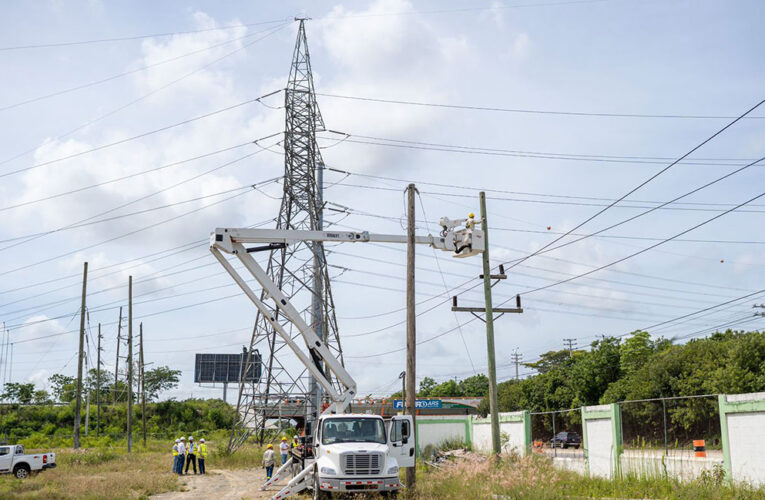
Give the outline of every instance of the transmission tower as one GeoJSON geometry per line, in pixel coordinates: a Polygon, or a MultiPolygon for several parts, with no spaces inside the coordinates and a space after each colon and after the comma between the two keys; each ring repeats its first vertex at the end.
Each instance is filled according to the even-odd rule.
{"type": "MultiPolygon", "coordinates": [[[[277,229],[323,230],[323,163],[315,135],[317,131],[324,131],[324,123],[317,104],[305,29],[305,19],[297,19],[299,25],[289,78],[285,92],[285,109],[286,113],[284,139],[285,167],[283,182],[283,197],[276,225],[277,229]]],[[[240,379],[236,421],[229,440],[229,451],[236,451],[253,432],[262,444],[267,420],[299,411],[305,416],[307,436],[311,431],[311,424],[321,410],[323,395],[320,387],[308,374],[307,369],[298,362],[264,317],[258,312],[255,323],[246,362],[248,368],[258,352],[262,360],[262,375],[258,381],[251,382],[240,379]]],[[[342,355],[323,243],[300,243],[281,248],[270,248],[266,269],[270,277],[309,321],[316,333],[342,362],[342,355]]],[[[282,317],[280,324],[294,339],[300,335],[291,323],[282,317]]],[[[315,357],[314,362],[323,371],[323,363],[315,357]]],[[[273,310],[274,317],[281,318],[278,310],[273,310]]]]}

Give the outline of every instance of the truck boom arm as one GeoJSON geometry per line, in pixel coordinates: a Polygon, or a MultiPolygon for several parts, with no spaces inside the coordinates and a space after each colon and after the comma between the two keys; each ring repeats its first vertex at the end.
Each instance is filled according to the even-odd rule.
{"type": "MultiPolygon", "coordinates": [[[[331,404],[323,413],[344,413],[356,393],[356,382],[309,325],[251,254],[256,251],[273,249],[300,242],[370,242],[407,243],[406,236],[352,232],[235,228],[217,228],[211,235],[210,250],[247,296],[304,365],[330,398],[331,404]],[[223,254],[223,252],[236,256],[264,290],[264,299],[272,299],[275,309],[271,311],[223,254]],[[310,353],[306,354],[279,322],[274,310],[282,314],[298,329],[310,353]],[[328,377],[312,359],[323,360],[344,389],[338,394],[328,377]],[[244,244],[267,243],[266,247],[245,248],[244,244]]],[[[429,245],[437,249],[454,252],[456,257],[470,256],[482,252],[484,248],[483,233],[479,230],[456,230],[445,227],[440,236],[415,236],[415,243],[429,245]]]]}

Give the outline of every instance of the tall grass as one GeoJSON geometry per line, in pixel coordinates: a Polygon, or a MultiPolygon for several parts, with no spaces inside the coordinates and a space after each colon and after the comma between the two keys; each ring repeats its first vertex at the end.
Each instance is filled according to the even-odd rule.
{"type": "Polygon", "coordinates": [[[557,499],[577,497],[586,498],[652,498],[675,499],[760,499],[765,497],[765,490],[744,486],[728,486],[712,475],[703,477],[697,480],[683,483],[675,479],[632,476],[616,480],[585,477],[574,472],[556,469],[546,457],[535,455],[521,458],[514,456],[503,458],[498,463],[491,460],[468,459],[455,462],[446,468],[428,471],[423,468],[418,469],[418,491],[415,499],[457,499],[518,498],[557,499]]]}

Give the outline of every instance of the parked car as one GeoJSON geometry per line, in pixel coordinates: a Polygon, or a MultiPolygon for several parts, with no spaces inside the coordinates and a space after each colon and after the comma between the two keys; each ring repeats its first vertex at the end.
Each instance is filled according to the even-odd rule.
{"type": "Polygon", "coordinates": [[[573,447],[577,450],[581,445],[582,440],[580,435],[575,432],[564,431],[559,433],[549,442],[552,448],[558,447],[563,448],[573,447]]]}
{"type": "Polygon", "coordinates": [[[43,470],[56,467],[55,453],[44,453],[26,454],[23,445],[0,445],[0,474],[11,474],[20,479],[27,478],[33,472],[39,472],[43,470]]]}

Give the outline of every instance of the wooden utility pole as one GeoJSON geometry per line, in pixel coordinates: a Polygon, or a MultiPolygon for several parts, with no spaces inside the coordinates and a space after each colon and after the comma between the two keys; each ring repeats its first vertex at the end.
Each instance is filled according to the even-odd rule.
{"type": "Polygon", "coordinates": [[[146,446],[147,435],[146,422],[146,403],[145,380],[144,361],[143,338],[142,322],[139,326],[140,337],[139,338],[139,352],[140,374],[140,386],[142,401],[142,420],[143,442],[144,449],[146,446]]]}
{"type": "Polygon", "coordinates": [[[86,291],[88,263],[85,261],[84,266],[82,288],[81,309],[80,332],[79,339],[78,362],[78,371],[76,399],[74,422],[73,445],[73,449],[79,449],[80,445],[80,425],[82,398],[82,379],[83,357],[85,331],[86,297],[86,291]]]}
{"type": "Polygon", "coordinates": [[[98,437],[100,434],[100,389],[101,381],[100,377],[101,355],[101,342],[102,338],[101,329],[101,325],[99,322],[98,327],[97,354],[97,372],[96,377],[97,381],[96,386],[96,403],[97,407],[96,422],[96,431],[98,437]]]}
{"type": "MultiPolygon", "coordinates": [[[[406,383],[405,406],[412,417],[414,427],[409,431],[413,434],[416,428],[416,390],[415,386],[416,378],[416,326],[415,303],[415,195],[416,188],[414,184],[409,184],[407,191],[407,217],[408,221],[407,232],[407,271],[406,282],[407,288],[406,303],[407,311],[406,315],[407,325],[406,360],[406,383]]],[[[405,478],[406,486],[410,492],[414,491],[416,480],[415,467],[406,468],[405,478]]]]}
{"type": "Polygon", "coordinates": [[[116,353],[115,370],[113,391],[112,389],[113,402],[116,407],[117,401],[118,382],[119,362],[119,353],[121,340],[121,336],[122,306],[120,306],[119,312],[118,329],[118,333],[116,353]]]}
{"type": "Polygon", "coordinates": [[[132,321],[133,317],[132,310],[132,276],[129,276],[129,293],[128,316],[128,344],[127,383],[128,389],[127,412],[127,450],[129,454],[132,450],[132,422],[133,400],[133,382],[132,349],[133,345],[132,328],[132,321]]]}
{"type": "MultiPolygon", "coordinates": [[[[88,387],[83,387],[86,392],[86,404],[85,427],[85,436],[87,437],[89,434],[89,426],[90,422],[89,418],[90,412],[90,391],[88,387]]],[[[87,334],[85,337],[86,344],[85,359],[85,371],[84,369],[86,383],[89,370],[89,359],[87,353],[89,353],[89,337],[87,334]]],[[[87,313],[88,323],[89,326],[89,313],[87,313]]]]}

